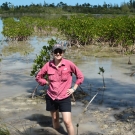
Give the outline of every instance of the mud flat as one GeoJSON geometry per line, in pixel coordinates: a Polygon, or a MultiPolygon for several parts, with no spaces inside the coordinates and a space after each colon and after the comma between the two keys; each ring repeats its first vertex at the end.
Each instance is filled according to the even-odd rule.
{"type": "MultiPolygon", "coordinates": [[[[22,133],[24,134],[35,135],[59,135],[64,134],[62,135],[67,135],[65,131],[66,131],[61,116],[60,119],[61,126],[60,131],[57,131],[52,128],[51,118],[49,112],[48,113],[45,109],[45,105],[46,105],[44,98],[40,97],[32,99],[31,100],[30,95],[24,95],[24,94],[19,96],[2,100],[0,103],[0,125],[6,124],[4,126],[8,128],[11,134],[12,135],[18,134],[16,135],[18,135],[22,133]]],[[[72,116],[76,134],[79,135],[122,135],[120,134],[127,135],[135,135],[135,109],[131,107],[115,108],[109,108],[105,107],[102,105],[97,105],[91,104],[88,109],[85,113],[82,113],[82,111],[85,107],[87,105],[79,101],[76,101],[76,104],[72,106],[72,116]],[[78,128],[77,126],[78,123],[78,128]]]]}

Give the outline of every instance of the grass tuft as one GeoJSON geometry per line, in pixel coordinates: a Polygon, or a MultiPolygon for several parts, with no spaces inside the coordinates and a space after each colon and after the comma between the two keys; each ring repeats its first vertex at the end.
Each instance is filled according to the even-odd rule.
{"type": "Polygon", "coordinates": [[[0,125],[0,135],[10,135],[10,133],[5,125],[0,125]]]}

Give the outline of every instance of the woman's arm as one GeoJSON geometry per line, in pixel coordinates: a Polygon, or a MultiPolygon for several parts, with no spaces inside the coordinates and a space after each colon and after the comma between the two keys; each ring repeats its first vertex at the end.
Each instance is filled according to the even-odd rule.
{"type": "Polygon", "coordinates": [[[74,85],[74,88],[77,89],[78,85],[82,84],[84,80],[84,76],[78,67],[72,62],[70,62],[70,66],[72,73],[74,73],[76,77],[76,81],[75,84],[77,85],[74,85]]]}
{"type": "Polygon", "coordinates": [[[48,63],[46,63],[41,69],[38,73],[35,80],[42,86],[46,84],[48,85],[49,83],[44,77],[47,73],[47,69],[48,63]]]}

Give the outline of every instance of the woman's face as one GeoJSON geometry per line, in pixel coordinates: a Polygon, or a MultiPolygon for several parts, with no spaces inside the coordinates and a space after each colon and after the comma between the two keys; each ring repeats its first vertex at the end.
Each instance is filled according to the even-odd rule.
{"type": "Polygon", "coordinates": [[[60,49],[55,49],[53,53],[54,58],[57,60],[61,60],[63,56],[63,51],[60,49]]]}

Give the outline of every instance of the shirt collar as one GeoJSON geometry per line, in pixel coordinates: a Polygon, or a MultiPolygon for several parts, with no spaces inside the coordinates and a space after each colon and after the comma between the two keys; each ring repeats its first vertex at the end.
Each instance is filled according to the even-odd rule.
{"type": "MultiPolygon", "coordinates": [[[[61,66],[66,64],[65,59],[63,57],[61,61],[61,66]]],[[[54,60],[53,59],[50,63],[51,66],[55,66],[54,60]]]]}

